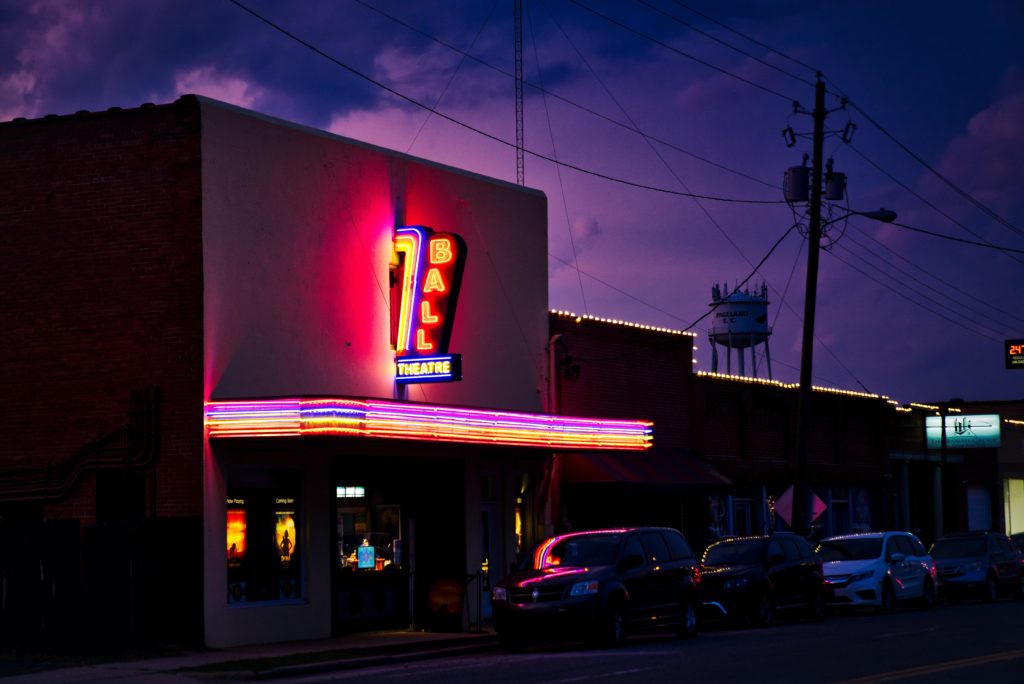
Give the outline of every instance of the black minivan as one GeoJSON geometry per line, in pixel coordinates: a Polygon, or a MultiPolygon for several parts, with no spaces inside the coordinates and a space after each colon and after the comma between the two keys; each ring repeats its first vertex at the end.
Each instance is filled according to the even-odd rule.
{"type": "Polygon", "coordinates": [[[579,638],[611,646],[621,644],[629,631],[659,627],[674,627],[682,637],[694,637],[697,631],[697,614],[700,604],[698,564],[692,549],[680,532],[672,528],[644,527],[581,531],[551,537],[540,542],[515,570],[492,588],[493,622],[500,641],[507,646],[517,646],[528,638],[555,637],[561,640],[579,638]]]}

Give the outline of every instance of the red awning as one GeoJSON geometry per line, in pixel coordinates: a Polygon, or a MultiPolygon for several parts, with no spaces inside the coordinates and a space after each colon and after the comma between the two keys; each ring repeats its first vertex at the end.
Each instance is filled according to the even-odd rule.
{"type": "Polygon", "coordinates": [[[576,453],[562,455],[563,477],[569,483],[615,483],[639,485],[683,485],[732,486],[732,482],[696,457],[682,451],[670,452],[650,451],[630,454],[576,453]]]}

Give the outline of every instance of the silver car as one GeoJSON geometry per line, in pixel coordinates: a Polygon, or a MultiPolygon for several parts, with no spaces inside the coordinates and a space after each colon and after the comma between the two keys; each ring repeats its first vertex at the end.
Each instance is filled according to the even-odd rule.
{"type": "Polygon", "coordinates": [[[934,606],[936,595],[936,567],[934,561],[918,538],[909,532],[887,531],[837,536],[822,540],[816,550],[823,562],[828,605],[838,607],[871,607],[883,612],[892,610],[898,601],[913,601],[926,608],[934,606]]]}

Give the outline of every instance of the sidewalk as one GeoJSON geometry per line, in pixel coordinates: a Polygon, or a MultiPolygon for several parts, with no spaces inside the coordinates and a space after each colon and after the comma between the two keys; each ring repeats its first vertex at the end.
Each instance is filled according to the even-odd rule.
{"type": "Polygon", "coordinates": [[[158,658],[117,661],[50,669],[0,678],[1,684],[18,684],[22,682],[70,684],[92,682],[125,681],[155,683],[200,679],[208,681],[257,679],[263,680],[469,654],[491,650],[497,645],[497,638],[492,630],[487,628],[479,632],[449,633],[395,630],[360,633],[324,640],[277,643],[217,650],[205,650],[158,658]]]}

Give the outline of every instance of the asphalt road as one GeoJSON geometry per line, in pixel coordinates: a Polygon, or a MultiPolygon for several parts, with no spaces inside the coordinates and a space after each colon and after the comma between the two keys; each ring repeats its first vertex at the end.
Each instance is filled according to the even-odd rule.
{"type": "Polygon", "coordinates": [[[276,681],[297,682],[342,682],[357,679],[377,684],[485,682],[489,684],[566,684],[574,682],[744,682],[872,684],[885,682],[1019,684],[1024,682],[1024,603],[1005,599],[994,604],[966,603],[957,606],[941,605],[929,611],[901,609],[889,615],[863,614],[830,616],[824,622],[782,621],[767,629],[707,628],[696,640],[684,641],[665,635],[632,638],[624,647],[608,650],[586,648],[578,644],[532,648],[520,653],[493,653],[326,674],[276,681]]]}

